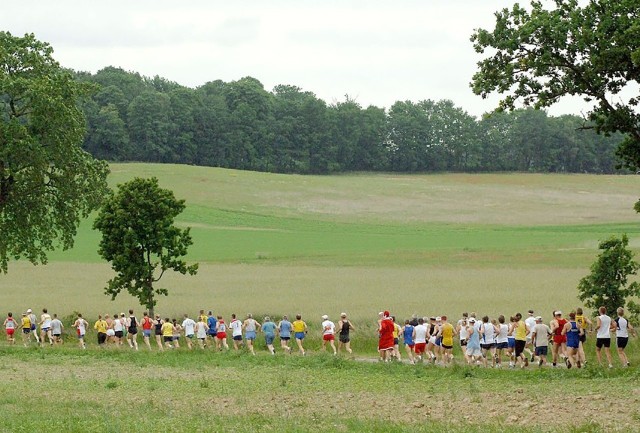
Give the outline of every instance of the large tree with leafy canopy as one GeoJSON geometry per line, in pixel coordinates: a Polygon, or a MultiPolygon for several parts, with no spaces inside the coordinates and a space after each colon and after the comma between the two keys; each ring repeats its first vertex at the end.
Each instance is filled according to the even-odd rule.
{"type": "Polygon", "coordinates": [[[160,187],[156,178],[145,179],[137,178],[118,186],[118,191],[109,197],[100,211],[94,223],[94,228],[103,233],[98,252],[104,259],[110,262],[117,275],[108,282],[105,293],[114,299],[124,289],[137,299],[153,315],[158,295],[168,295],[168,289],[154,287],[166,271],[171,270],[184,274],[194,275],[197,271],[198,264],[189,265],[183,260],[192,241],[189,228],[181,229],[174,225],[174,220],[185,208],[184,200],[177,200],[172,191],[160,187]]]}
{"type": "Polygon", "coordinates": [[[107,191],[107,164],[94,159],[81,148],[85,130],[85,119],[77,104],[79,98],[86,94],[89,87],[74,81],[71,74],[60,66],[52,57],[53,49],[49,44],[37,40],[32,33],[18,38],[7,32],[0,32],[0,234],[0,271],[7,272],[9,259],[26,258],[35,264],[47,262],[47,253],[61,244],[63,249],[71,248],[79,221],[99,206],[107,191]]]}
{"type": "Polygon", "coordinates": [[[477,29],[471,37],[476,52],[490,55],[478,63],[479,69],[473,77],[471,85],[475,93],[485,97],[494,92],[505,95],[499,104],[499,109],[513,109],[518,102],[537,107],[548,107],[566,95],[577,95],[595,104],[588,114],[589,125],[601,133],[607,134],[618,131],[627,134],[617,151],[625,166],[634,169],[640,166],[640,114],[638,110],[638,83],[640,76],[640,3],[636,0],[591,0],[586,3],[575,0],[555,0],[550,2],[534,1],[526,8],[516,4],[510,9],[504,9],[496,13],[496,24],[493,30],[477,29]]]}

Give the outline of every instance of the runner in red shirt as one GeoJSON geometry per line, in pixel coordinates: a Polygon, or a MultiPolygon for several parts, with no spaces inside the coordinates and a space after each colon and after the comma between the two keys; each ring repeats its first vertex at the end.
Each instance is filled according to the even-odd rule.
{"type": "Polygon", "coordinates": [[[383,361],[388,361],[389,355],[394,349],[394,339],[393,335],[394,329],[394,324],[390,316],[389,311],[384,311],[383,316],[379,323],[379,350],[380,356],[383,361]]]}

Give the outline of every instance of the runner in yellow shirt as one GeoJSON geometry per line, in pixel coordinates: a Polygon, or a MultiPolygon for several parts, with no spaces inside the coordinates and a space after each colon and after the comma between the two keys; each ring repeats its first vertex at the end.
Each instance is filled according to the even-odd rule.
{"type": "Polygon", "coordinates": [[[164,342],[166,347],[171,348],[173,348],[172,342],[173,340],[173,333],[174,329],[173,324],[170,318],[166,318],[163,324],[162,325],[161,330],[164,342]]]}
{"type": "Polygon", "coordinates": [[[307,332],[307,326],[305,322],[301,320],[301,314],[296,315],[296,320],[292,324],[292,328],[299,350],[302,355],[305,355],[306,353],[302,343],[304,339],[307,332]]]}
{"type": "Polygon", "coordinates": [[[443,357],[443,362],[445,366],[450,363],[453,358],[452,350],[453,348],[453,338],[455,334],[455,330],[452,324],[448,323],[446,316],[442,316],[441,319],[442,323],[441,328],[442,343],[442,347],[444,352],[443,357]]]}
{"type": "Polygon", "coordinates": [[[107,336],[106,331],[107,333],[107,327],[108,327],[107,323],[102,317],[102,315],[99,315],[98,320],[94,323],[94,328],[97,332],[97,337],[99,346],[104,346],[107,336]]]}

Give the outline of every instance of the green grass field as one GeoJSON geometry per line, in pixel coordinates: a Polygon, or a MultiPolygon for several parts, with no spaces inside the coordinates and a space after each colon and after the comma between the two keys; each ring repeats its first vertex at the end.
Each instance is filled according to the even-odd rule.
{"type": "MultiPolygon", "coordinates": [[[[260,355],[196,353],[136,353],[65,348],[28,349],[0,344],[4,372],[0,384],[11,391],[5,396],[0,431],[33,431],[47,427],[67,431],[312,431],[521,431],[632,431],[640,419],[637,368],[607,371],[594,366],[580,372],[563,370],[489,371],[459,366],[451,369],[374,364],[318,355],[320,315],[327,314],[335,321],[342,310],[349,314],[357,328],[352,340],[359,357],[372,357],[375,345],[374,324],[379,310],[388,309],[401,319],[413,314],[459,316],[464,310],[494,316],[533,309],[548,321],[554,308],[568,312],[578,305],[576,286],[598,254],[597,242],[613,234],[628,233],[632,247],[640,250],[638,215],[632,209],[640,190],[639,176],[492,174],[292,176],[184,166],[140,164],[112,165],[112,186],[138,176],[157,176],[161,185],[186,200],[187,208],[177,223],[191,228],[194,241],[188,260],[201,263],[197,276],[164,275],[161,284],[171,295],[159,299],[156,310],[164,316],[193,315],[202,308],[224,315],[253,313],[257,317],[301,313],[311,326],[309,346],[315,355],[307,358],[260,355]],[[31,410],[19,402],[23,388],[59,403],[31,410]],[[605,417],[598,417],[599,408],[610,395],[627,395],[629,404],[605,417]],[[558,396],[576,397],[556,410],[558,396]]],[[[113,302],[102,291],[113,271],[97,256],[98,235],[87,220],[80,227],[74,250],[52,253],[46,267],[13,261],[7,275],[0,275],[0,310],[17,312],[45,307],[63,317],[80,310],[93,323],[98,313],[117,313],[132,307],[141,312],[136,300],[123,293],[113,302]]],[[[640,363],[637,338],[628,346],[634,366],[640,363]]]]}
{"type": "MultiPolygon", "coordinates": [[[[173,165],[113,164],[111,181],[114,186],[136,176],[158,176],[163,187],[170,188],[188,204],[178,223],[192,228],[194,242],[188,258],[202,265],[196,277],[166,275],[160,284],[170,289],[170,297],[159,299],[158,311],[172,315],[211,308],[227,316],[230,312],[280,315],[299,312],[313,322],[325,313],[334,316],[345,310],[357,321],[370,321],[381,309],[390,309],[401,318],[413,314],[445,314],[456,317],[463,311],[479,310],[492,316],[532,308],[547,317],[554,308],[569,310],[577,305],[576,286],[597,255],[597,242],[613,234],[628,233],[633,247],[640,247],[638,217],[632,209],[640,186],[640,176],[620,176],[499,174],[485,175],[406,175],[292,176],[173,165]]],[[[8,275],[0,276],[4,306],[15,311],[47,305],[51,311],[70,313],[74,309],[90,315],[127,309],[136,302],[124,294],[112,303],[101,291],[112,272],[96,253],[99,236],[89,221],[82,223],[74,250],[52,253],[49,265],[34,267],[24,262],[12,263],[8,275]]]]}

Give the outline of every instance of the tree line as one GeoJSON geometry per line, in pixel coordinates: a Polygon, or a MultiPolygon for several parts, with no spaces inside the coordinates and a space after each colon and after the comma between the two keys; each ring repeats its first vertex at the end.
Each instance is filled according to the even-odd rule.
{"type": "Polygon", "coordinates": [[[344,102],[328,104],[310,92],[291,85],[279,85],[269,92],[256,78],[246,77],[233,82],[213,81],[193,89],[157,76],[152,78],[113,67],[107,67],[94,74],[74,72],[77,81],[94,84],[95,92],[80,103],[88,123],[83,147],[96,158],[112,161],[129,161],[188,164],[283,173],[321,174],[355,171],[428,172],[450,171],[467,172],[501,171],[591,173],[611,173],[616,171],[615,150],[623,139],[622,135],[603,136],[584,128],[584,118],[572,115],[554,117],[541,110],[527,109],[496,113],[477,119],[449,100],[398,101],[387,110],[375,106],[363,107],[347,95],[344,102]]]}

